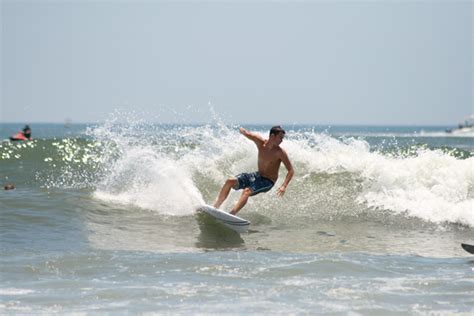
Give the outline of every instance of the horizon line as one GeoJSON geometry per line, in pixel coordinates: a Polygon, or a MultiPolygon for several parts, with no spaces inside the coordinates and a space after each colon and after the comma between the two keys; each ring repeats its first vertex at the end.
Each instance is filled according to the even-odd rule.
{"type": "MultiPolygon", "coordinates": [[[[309,126],[357,126],[380,127],[412,127],[416,126],[421,127],[442,127],[457,126],[458,123],[452,124],[438,124],[440,123],[432,124],[424,124],[414,123],[410,124],[406,123],[393,123],[387,124],[365,123],[300,123],[296,122],[290,123],[257,123],[240,122],[236,123],[223,123],[226,125],[256,125],[271,126],[275,125],[290,126],[300,125],[309,126]]],[[[73,122],[53,122],[41,121],[24,123],[20,122],[10,121],[8,122],[0,122],[0,124],[17,124],[22,125],[43,124],[66,125],[85,125],[104,124],[106,121],[88,122],[83,121],[73,122]]],[[[185,123],[181,122],[153,122],[150,124],[163,125],[208,125],[212,124],[208,122],[189,122],[185,123]]],[[[126,124],[126,122],[121,122],[117,124],[126,124]]]]}

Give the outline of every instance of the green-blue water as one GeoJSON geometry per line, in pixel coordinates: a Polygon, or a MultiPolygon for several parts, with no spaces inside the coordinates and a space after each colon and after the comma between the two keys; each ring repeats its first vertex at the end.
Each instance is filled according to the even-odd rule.
{"type": "MultiPolygon", "coordinates": [[[[249,234],[238,235],[207,218],[197,217],[194,211],[200,204],[213,202],[226,177],[256,169],[256,147],[237,132],[237,126],[161,125],[131,123],[119,125],[108,122],[94,125],[31,124],[34,141],[21,143],[2,142],[0,149],[0,184],[13,183],[17,189],[0,192],[0,310],[1,314],[36,313],[142,313],[274,313],[383,314],[474,313],[474,257],[460,248],[461,242],[474,244],[474,148],[472,136],[454,137],[444,133],[445,127],[411,127],[287,126],[287,137],[281,146],[288,152],[296,173],[283,199],[276,197],[275,190],[253,197],[239,215],[252,222],[249,234]]],[[[0,138],[5,139],[21,128],[22,124],[0,124],[0,138]]],[[[240,195],[233,191],[223,208],[228,209],[240,195]]],[[[266,135],[270,126],[245,126],[266,135]]],[[[284,177],[286,171],[282,168],[278,184],[284,177]]]]}

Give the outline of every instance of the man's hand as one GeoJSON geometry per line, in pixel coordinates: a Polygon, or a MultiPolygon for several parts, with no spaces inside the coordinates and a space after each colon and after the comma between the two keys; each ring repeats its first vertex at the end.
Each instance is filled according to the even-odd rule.
{"type": "Polygon", "coordinates": [[[277,191],[277,195],[280,197],[281,197],[285,194],[286,188],[287,187],[282,185],[277,191]]]}

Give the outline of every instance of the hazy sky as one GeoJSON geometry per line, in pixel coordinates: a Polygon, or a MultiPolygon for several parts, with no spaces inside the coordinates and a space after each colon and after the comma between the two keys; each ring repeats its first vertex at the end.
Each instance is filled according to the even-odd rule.
{"type": "Polygon", "coordinates": [[[260,2],[221,1],[203,2],[134,1],[23,1],[1,0],[1,122],[63,122],[67,119],[77,122],[95,122],[104,120],[116,109],[144,113],[151,121],[174,122],[206,121],[210,116],[210,103],[217,115],[232,123],[276,123],[453,125],[473,112],[473,24],[474,6],[472,1],[296,1],[260,2]]]}

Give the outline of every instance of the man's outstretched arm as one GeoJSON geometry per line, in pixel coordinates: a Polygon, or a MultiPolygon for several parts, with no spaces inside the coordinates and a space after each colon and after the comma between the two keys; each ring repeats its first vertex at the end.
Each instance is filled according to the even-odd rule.
{"type": "Polygon", "coordinates": [[[263,145],[263,144],[265,141],[263,137],[258,134],[251,132],[250,132],[245,129],[241,127],[239,130],[240,130],[240,133],[249,139],[256,143],[257,146],[263,145]]]}

